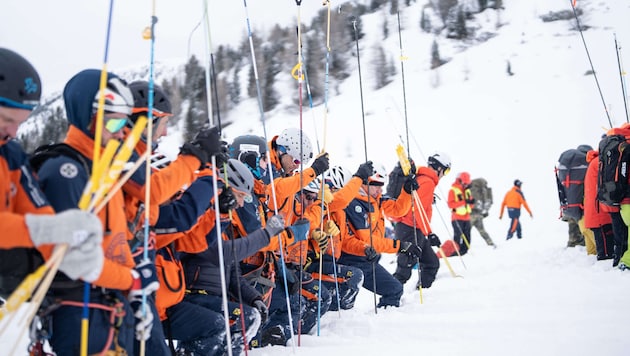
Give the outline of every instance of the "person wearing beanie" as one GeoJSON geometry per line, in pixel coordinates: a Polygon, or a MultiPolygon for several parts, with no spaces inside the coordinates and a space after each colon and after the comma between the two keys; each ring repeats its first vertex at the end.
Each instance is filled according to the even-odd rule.
{"type": "Polygon", "coordinates": [[[506,194],[501,205],[499,219],[502,219],[505,208],[507,207],[508,215],[511,218],[506,240],[511,239],[515,232],[518,239],[522,239],[522,233],[520,221],[521,207],[525,208],[532,219],[533,215],[521,190],[522,180],[516,179],[512,188],[506,194]]]}
{"type": "Polygon", "coordinates": [[[32,171],[27,155],[15,139],[19,125],[26,121],[39,103],[42,91],[40,77],[32,64],[26,59],[15,51],[0,47],[0,190],[5,198],[0,208],[0,219],[3,229],[3,237],[0,243],[0,295],[5,298],[15,290],[29,272],[43,262],[41,257],[48,257],[55,245],[68,243],[69,247],[58,269],[72,279],[94,280],[100,273],[103,266],[103,252],[100,246],[103,234],[101,223],[95,215],[75,208],[57,215],[37,184],[38,180],[32,171]]]}

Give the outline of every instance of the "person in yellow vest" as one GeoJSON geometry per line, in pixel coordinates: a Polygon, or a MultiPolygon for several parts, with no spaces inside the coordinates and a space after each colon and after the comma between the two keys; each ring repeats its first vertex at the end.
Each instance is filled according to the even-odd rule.
{"type": "Polygon", "coordinates": [[[447,203],[452,213],[451,219],[454,232],[453,240],[458,244],[460,253],[462,255],[466,254],[470,245],[471,227],[470,215],[474,202],[470,188],[471,180],[469,172],[460,172],[450,189],[447,203]]]}

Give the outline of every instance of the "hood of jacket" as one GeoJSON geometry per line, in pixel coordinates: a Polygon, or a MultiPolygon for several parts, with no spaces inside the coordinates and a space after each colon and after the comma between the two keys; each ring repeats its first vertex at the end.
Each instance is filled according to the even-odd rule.
{"type": "MultiPolygon", "coordinates": [[[[67,117],[70,124],[75,126],[90,137],[94,136],[91,130],[91,125],[93,117],[93,103],[100,86],[100,82],[101,70],[93,69],[86,69],[73,76],[67,83],[64,88],[63,95],[67,117]]],[[[107,80],[114,78],[118,77],[111,73],[107,73],[107,80]]]]}

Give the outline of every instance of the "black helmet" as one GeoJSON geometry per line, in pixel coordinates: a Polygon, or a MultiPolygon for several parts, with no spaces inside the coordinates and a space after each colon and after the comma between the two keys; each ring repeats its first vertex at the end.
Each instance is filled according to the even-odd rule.
{"type": "Polygon", "coordinates": [[[429,156],[427,164],[436,170],[442,170],[446,176],[451,167],[451,162],[450,158],[446,153],[437,151],[430,156],[429,156]]]}
{"type": "MultiPolygon", "coordinates": [[[[149,102],[149,83],[146,81],[135,81],[129,84],[129,88],[132,93],[134,101],[134,106],[132,110],[133,115],[130,117],[134,124],[138,117],[138,114],[143,114],[148,113],[149,102]]],[[[158,85],[154,85],[153,90],[153,117],[158,118],[169,115],[172,115],[172,107],[169,98],[163,89],[158,85]]]]}
{"type": "Polygon", "coordinates": [[[514,182],[514,184],[515,186],[520,188],[522,184],[522,183],[523,182],[518,179],[517,178],[514,182]]]}
{"type": "Polygon", "coordinates": [[[33,110],[40,100],[41,94],[41,83],[40,78],[37,72],[30,62],[17,53],[5,48],[0,48],[0,105],[20,109],[33,110]]]}
{"type": "Polygon", "coordinates": [[[258,160],[266,154],[267,150],[267,144],[264,138],[260,136],[250,135],[242,135],[235,138],[229,148],[230,157],[245,163],[252,169],[256,169],[258,165],[258,160]]]}

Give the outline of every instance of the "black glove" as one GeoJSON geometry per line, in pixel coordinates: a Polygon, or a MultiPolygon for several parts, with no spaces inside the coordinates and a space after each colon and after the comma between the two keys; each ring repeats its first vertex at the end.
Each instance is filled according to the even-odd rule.
{"type": "Polygon", "coordinates": [[[369,246],[368,246],[364,249],[365,257],[367,258],[368,262],[374,262],[378,259],[379,255],[373,247],[369,246]]]}
{"type": "Polygon", "coordinates": [[[422,249],[415,244],[405,241],[401,241],[399,251],[399,253],[406,254],[410,256],[415,258],[419,258],[422,254],[422,249]]]}
{"type": "Polygon", "coordinates": [[[403,189],[409,194],[412,194],[412,192],[417,190],[418,188],[419,190],[419,186],[416,179],[415,174],[411,174],[407,176],[403,185],[403,189]]]}
{"type": "MultiPolygon", "coordinates": [[[[201,161],[201,167],[204,167],[209,160],[211,156],[216,156],[217,158],[222,155],[224,150],[227,151],[227,146],[224,147],[223,142],[220,137],[218,127],[215,127],[203,129],[194,137],[192,141],[183,145],[180,150],[180,153],[189,155],[193,155],[201,161]]],[[[227,162],[226,158],[222,163],[227,162]]]]}
{"type": "Polygon", "coordinates": [[[467,199],[466,202],[467,204],[472,205],[475,203],[475,200],[471,198],[472,199],[467,199]]]}
{"type": "Polygon", "coordinates": [[[483,218],[489,217],[487,216],[489,215],[488,212],[483,212],[482,215],[483,218]]]}
{"type": "Polygon", "coordinates": [[[427,238],[429,241],[431,246],[439,247],[441,246],[441,242],[439,238],[436,234],[432,233],[431,233],[429,234],[428,234],[427,238]]]}
{"type": "Polygon", "coordinates": [[[368,178],[373,174],[374,168],[373,170],[373,165],[371,161],[368,161],[360,165],[357,171],[353,176],[358,177],[362,179],[363,183],[367,183],[368,178]]]}
{"type": "Polygon", "coordinates": [[[219,196],[218,195],[219,201],[219,212],[225,214],[234,209],[237,207],[237,201],[235,196],[230,186],[226,188],[225,187],[219,196]]]}
{"type": "Polygon", "coordinates": [[[320,175],[326,171],[329,167],[329,160],[328,153],[324,153],[317,157],[311,165],[311,167],[315,172],[316,175],[320,175]]]}
{"type": "Polygon", "coordinates": [[[253,305],[252,306],[258,310],[261,316],[261,325],[265,323],[268,317],[269,312],[268,309],[267,305],[261,300],[260,299],[256,299],[253,303],[253,305]]]}
{"type": "Polygon", "coordinates": [[[409,158],[410,168],[410,170],[408,174],[413,175],[415,175],[417,171],[417,169],[413,160],[414,159],[409,158]]]}
{"type": "Polygon", "coordinates": [[[268,234],[270,238],[274,236],[283,231],[285,227],[285,223],[284,218],[280,215],[273,215],[268,219],[264,229],[268,234]]]}

